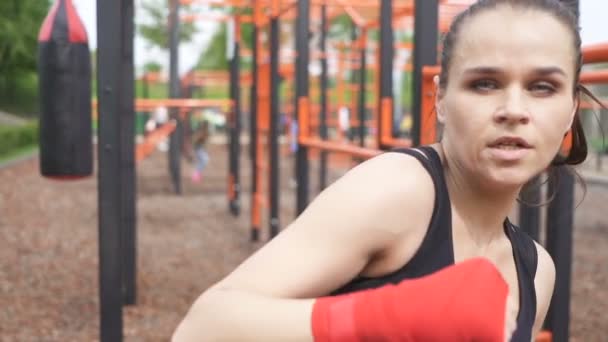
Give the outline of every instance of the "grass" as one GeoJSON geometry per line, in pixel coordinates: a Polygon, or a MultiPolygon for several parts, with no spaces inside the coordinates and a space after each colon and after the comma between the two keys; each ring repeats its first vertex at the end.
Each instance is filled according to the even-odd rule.
{"type": "MultiPolygon", "coordinates": [[[[25,73],[16,78],[13,84],[9,85],[10,89],[0,89],[0,109],[7,112],[21,116],[30,116],[33,114],[38,112],[38,78],[37,73],[33,72],[25,73]]],[[[3,87],[8,86],[5,83],[3,87]]]]}
{"type": "Polygon", "coordinates": [[[1,164],[32,154],[38,151],[38,145],[36,144],[31,144],[33,145],[24,146],[10,151],[4,154],[0,154],[0,164],[1,164]]]}

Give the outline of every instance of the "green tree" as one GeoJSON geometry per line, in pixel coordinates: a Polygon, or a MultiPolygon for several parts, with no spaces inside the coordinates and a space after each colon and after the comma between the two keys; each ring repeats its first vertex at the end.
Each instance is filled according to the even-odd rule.
{"type": "MultiPolygon", "coordinates": [[[[169,9],[170,2],[175,0],[144,0],[141,5],[141,10],[149,17],[150,21],[145,23],[141,23],[137,24],[138,33],[147,40],[150,46],[155,46],[166,51],[169,47],[169,29],[168,22],[170,10],[169,9]]],[[[179,26],[180,32],[180,43],[189,42],[197,31],[196,27],[193,22],[187,22],[181,21],[179,26]]],[[[184,17],[184,13],[190,12],[190,5],[180,5],[180,16],[184,17]]]]}
{"type": "Polygon", "coordinates": [[[144,72],[159,72],[162,70],[162,66],[160,63],[151,61],[152,62],[147,62],[144,66],[144,72]]]}
{"type": "Polygon", "coordinates": [[[50,5],[50,0],[1,0],[0,5],[0,100],[14,97],[18,87],[17,82],[19,78],[36,72],[37,46],[37,36],[43,21],[48,12],[50,5]]]}
{"type": "Polygon", "coordinates": [[[202,52],[196,67],[199,70],[227,70],[229,66],[226,53],[227,47],[227,24],[220,24],[216,32],[213,36],[206,49],[202,52]]]}
{"type": "MultiPolygon", "coordinates": [[[[229,67],[229,61],[226,53],[227,51],[228,37],[227,24],[221,22],[218,26],[210,42],[202,53],[197,64],[196,69],[203,70],[227,70],[229,67]]],[[[253,45],[253,23],[241,23],[239,28],[241,35],[241,51],[244,49],[251,50],[253,45]]],[[[243,10],[239,9],[231,8],[224,11],[227,14],[234,14],[238,10],[240,15],[252,15],[253,11],[249,8],[243,10]]],[[[251,68],[250,62],[246,62],[241,65],[244,71],[251,68]]]]}

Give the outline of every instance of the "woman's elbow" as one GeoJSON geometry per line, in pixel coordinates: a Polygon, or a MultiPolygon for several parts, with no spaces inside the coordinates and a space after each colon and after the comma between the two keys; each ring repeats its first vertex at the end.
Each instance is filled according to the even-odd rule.
{"type": "Polygon", "coordinates": [[[186,315],[178,325],[171,338],[171,342],[180,342],[205,341],[214,340],[213,335],[213,325],[210,321],[213,316],[209,313],[213,311],[212,307],[214,291],[206,291],[197,298],[188,311],[186,315]]]}

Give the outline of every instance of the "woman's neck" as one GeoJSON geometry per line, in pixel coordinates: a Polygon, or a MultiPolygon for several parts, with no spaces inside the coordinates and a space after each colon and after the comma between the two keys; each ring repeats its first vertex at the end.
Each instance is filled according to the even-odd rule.
{"type": "Polygon", "coordinates": [[[479,178],[472,175],[467,170],[451,160],[448,154],[442,151],[446,182],[448,189],[451,203],[459,218],[464,224],[471,238],[482,244],[488,243],[504,236],[503,225],[505,219],[511,211],[521,188],[505,188],[501,189],[491,188],[483,184],[479,178]]]}

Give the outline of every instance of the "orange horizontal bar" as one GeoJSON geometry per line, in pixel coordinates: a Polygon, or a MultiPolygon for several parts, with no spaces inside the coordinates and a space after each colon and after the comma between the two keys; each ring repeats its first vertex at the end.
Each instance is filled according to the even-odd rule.
{"type": "Polygon", "coordinates": [[[180,4],[185,5],[198,4],[203,5],[218,6],[247,7],[251,7],[251,2],[244,0],[180,0],[180,4]]]}
{"type": "Polygon", "coordinates": [[[155,83],[160,81],[161,79],[162,78],[160,73],[159,72],[155,72],[149,71],[142,75],[140,79],[143,81],[150,83],[155,83]]]}
{"type": "Polygon", "coordinates": [[[589,84],[608,83],[608,70],[595,70],[597,71],[592,71],[582,72],[580,75],[580,82],[585,84],[589,84]]]}
{"type": "Polygon", "coordinates": [[[183,22],[190,23],[194,22],[198,20],[211,20],[219,22],[226,22],[228,21],[233,17],[229,15],[217,14],[212,14],[208,13],[202,14],[203,13],[198,13],[196,14],[186,14],[181,16],[181,21],[183,22]]]}
{"type": "Polygon", "coordinates": [[[582,49],[583,57],[583,63],[595,63],[608,62],[608,42],[604,43],[601,43],[584,46],[582,49]]]}
{"type": "Polygon", "coordinates": [[[232,101],[228,99],[136,99],[135,104],[137,108],[153,108],[161,106],[170,107],[192,108],[211,107],[221,107],[228,108],[232,103],[232,101]]]}
{"type": "MultiPolygon", "coordinates": [[[[226,99],[147,99],[139,98],[135,100],[135,104],[136,110],[151,109],[162,106],[167,107],[195,108],[208,107],[222,107],[226,109],[232,104],[232,100],[226,99]]],[[[96,108],[97,106],[97,99],[92,99],[92,106],[96,108]]]]}
{"type": "MultiPolygon", "coordinates": [[[[598,105],[594,100],[593,102],[581,101],[580,105],[580,109],[596,109],[599,107],[599,103],[598,105]]],[[[602,100],[601,99],[601,103],[604,107],[608,107],[608,101],[602,100]]]]}
{"type": "Polygon", "coordinates": [[[302,145],[312,148],[320,149],[325,151],[348,154],[357,157],[368,158],[372,158],[382,153],[384,151],[375,149],[361,147],[349,144],[337,142],[322,140],[318,138],[300,137],[298,142],[302,145]]]}
{"type": "Polygon", "coordinates": [[[382,140],[382,144],[391,147],[403,147],[408,148],[413,146],[413,143],[411,139],[394,138],[392,137],[390,138],[383,138],[382,140]]]}
{"type": "MultiPolygon", "coordinates": [[[[380,8],[380,2],[376,0],[349,0],[346,5],[359,8],[380,8]]],[[[315,6],[325,5],[330,6],[340,6],[344,5],[344,2],[340,0],[311,0],[310,3],[315,6]]],[[[393,9],[399,9],[410,6],[411,7],[414,1],[402,1],[398,4],[393,4],[393,9]]]]}

